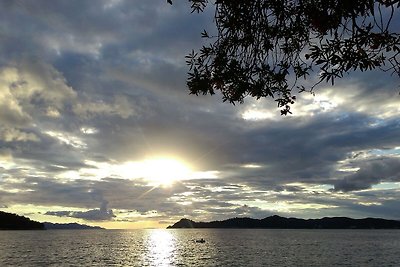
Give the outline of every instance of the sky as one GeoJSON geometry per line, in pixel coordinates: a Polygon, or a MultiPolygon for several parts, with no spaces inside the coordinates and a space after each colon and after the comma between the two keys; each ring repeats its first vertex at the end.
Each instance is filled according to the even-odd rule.
{"type": "Polygon", "coordinates": [[[202,14],[191,13],[188,1],[178,1],[172,6],[163,1],[117,0],[19,1],[0,1],[0,210],[20,214],[39,221],[62,222],[76,222],[112,228],[163,228],[184,217],[198,221],[220,220],[235,217],[263,218],[275,214],[288,217],[317,218],[328,216],[346,216],[355,218],[376,217],[400,220],[400,92],[398,77],[382,72],[352,73],[331,86],[323,83],[315,91],[315,95],[301,93],[289,116],[281,116],[274,100],[246,98],[244,104],[234,105],[222,102],[220,95],[206,96],[189,95],[186,85],[187,70],[185,57],[191,50],[200,48],[204,41],[199,34],[205,29],[214,30],[213,11],[210,7],[202,14]]]}

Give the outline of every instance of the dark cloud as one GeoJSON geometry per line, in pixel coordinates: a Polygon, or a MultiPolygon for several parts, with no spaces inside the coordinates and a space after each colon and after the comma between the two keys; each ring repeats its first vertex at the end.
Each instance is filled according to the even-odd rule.
{"type": "Polygon", "coordinates": [[[379,158],[371,161],[366,162],[361,165],[359,170],[353,174],[345,177],[335,183],[334,189],[338,191],[348,191],[368,189],[382,182],[400,182],[400,160],[397,158],[379,158]]]}
{"type": "Polygon", "coordinates": [[[69,217],[87,220],[92,221],[97,221],[110,220],[114,218],[115,216],[112,210],[111,209],[107,209],[108,202],[104,200],[101,204],[101,205],[100,209],[96,209],[85,211],[49,211],[44,214],[47,215],[63,217],[69,217]]]}

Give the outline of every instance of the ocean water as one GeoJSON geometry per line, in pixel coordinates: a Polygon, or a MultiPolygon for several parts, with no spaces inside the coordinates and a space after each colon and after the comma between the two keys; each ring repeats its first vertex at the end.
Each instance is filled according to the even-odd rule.
{"type": "Polygon", "coordinates": [[[327,266],[377,266],[381,267],[400,266],[400,230],[282,230],[250,229],[246,230],[234,229],[185,229],[163,230],[60,230],[36,231],[0,231],[0,266],[185,266],[327,266]],[[204,239],[205,243],[197,243],[198,239],[204,239]]]}

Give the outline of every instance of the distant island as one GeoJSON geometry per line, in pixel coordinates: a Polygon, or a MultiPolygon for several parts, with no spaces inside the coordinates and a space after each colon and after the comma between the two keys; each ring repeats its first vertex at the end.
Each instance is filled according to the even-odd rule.
{"type": "Polygon", "coordinates": [[[345,217],[326,217],[319,219],[309,219],[287,218],[276,215],[262,219],[244,218],[233,218],[221,221],[201,222],[196,222],[185,218],[172,225],[167,227],[167,229],[194,228],[239,228],[243,229],[247,228],[252,229],[252,228],[269,229],[400,229],[400,221],[377,218],[372,218],[356,219],[345,217]]]}
{"type": "Polygon", "coordinates": [[[54,223],[46,222],[42,223],[40,222],[34,221],[26,217],[11,213],[4,212],[0,211],[0,230],[50,230],[73,229],[105,229],[97,226],[90,226],[82,224],[74,223],[54,223]]]}
{"type": "Polygon", "coordinates": [[[69,229],[82,230],[89,230],[104,229],[104,228],[97,226],[91,226],[82,224],[74,223],[56,223],[44,222],[45,229],[50,230],[65,230],[69,229]]]}
{"type": "Polygon", "coordinates": [[[0,211],[0,230],[43,230],[45,229],[44,224],[36,221],[34,221],[26,217],[10,213],[0,211]]]}

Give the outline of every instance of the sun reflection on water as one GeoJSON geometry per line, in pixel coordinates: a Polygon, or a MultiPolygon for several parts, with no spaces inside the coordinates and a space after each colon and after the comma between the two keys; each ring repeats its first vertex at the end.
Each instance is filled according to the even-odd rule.
{"type": "Polygon", "coordinates": [[[147,250],[146,261],[152,266],[174,266],[175,259],[176,255],[176,244],[175,237],[169,232],[165,230],[159,229],[155,230],[149,230],[149,236],[147,244],[147,250]]]}

